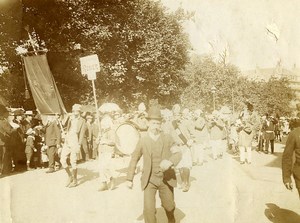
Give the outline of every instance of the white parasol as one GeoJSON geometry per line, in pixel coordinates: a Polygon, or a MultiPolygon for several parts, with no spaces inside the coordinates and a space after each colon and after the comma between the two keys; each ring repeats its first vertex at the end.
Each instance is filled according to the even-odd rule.
{"type": "Polygon", "coordinates": [[[117,104],[113,103],[106,103],[102,104],[99,108],[99,111],[102,113],[110,112],[119,111],[121,110],[119,106],[117,104]]]}

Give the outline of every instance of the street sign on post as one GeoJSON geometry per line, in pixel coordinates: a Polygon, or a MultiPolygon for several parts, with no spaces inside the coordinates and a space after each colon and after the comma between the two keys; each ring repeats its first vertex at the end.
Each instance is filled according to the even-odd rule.
{"type": "Polygon", "coordinates": [[[96,80],[96,72],[91,72],[87,73],[87,76],[88,80],[96,80]]]}
{"type": "Polygon", "coordinates": [[[100,65],[99,61],[98,56],[97,54],[87,56],[83,57],[80,58],[81,70],[81,72],[83,76],[87,75],[88,80],[91,80],[92,82],[93,93],[94,97],[96,112],[96,118],[99,130],[99,134],[101,134],[100,129],[101,129],[100,126],[99,114],[96,95],[96,90],[94,80],[96,80],[96,73],[100,71],[100,65]]]}
{"type": "Polygon", "coordinates": [[[96,72],[99,72],[100,70],[100,65],[99,61],[98,56],[97,54],[92,54],[94,55],[91,55],[83,57],[80,58],[81,70],[82,75],[87,75],[89,81],[90,80],[95,80],[96,78],[96,72]]]}

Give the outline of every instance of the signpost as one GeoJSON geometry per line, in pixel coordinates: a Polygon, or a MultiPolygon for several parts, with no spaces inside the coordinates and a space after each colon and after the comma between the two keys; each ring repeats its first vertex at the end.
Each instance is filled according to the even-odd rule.
{"type": "Polygon", "coordinates": [[[91,80],[92,82],[93,92],[95,105],[96,111],[96,118],[99,129],[99,134],[100,132],[100,125],[98,109],[98,105],[96,95],[96,90],[94,80],[96,80],[96,73],[100,71],[100,65],[99,61],[98,56],[97,54],[87,56],[83,57],[80,58],[81,70],[81,72],[83,76],[87,75],[88,80],[91,80]]]}

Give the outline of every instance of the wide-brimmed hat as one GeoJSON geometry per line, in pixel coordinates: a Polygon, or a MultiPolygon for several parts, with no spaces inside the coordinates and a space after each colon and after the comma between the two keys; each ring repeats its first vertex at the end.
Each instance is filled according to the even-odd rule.
{"type": "Polygon", "coordinates": [[[156,120],[162,120],[161,110],[160,110],[159,106],[153,106],[149,108],[148,114],[146,118],[149,120],[153,119],[156,120]]]}
{"type": "Polygon", "coordinates": [[[18,109],[14,111],[14,116],[22,116],[24,113],[22,110],[18,109]]]}

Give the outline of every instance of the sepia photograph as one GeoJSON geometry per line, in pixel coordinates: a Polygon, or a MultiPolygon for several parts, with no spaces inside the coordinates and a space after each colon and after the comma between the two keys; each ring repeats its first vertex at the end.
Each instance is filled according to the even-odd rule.
{"type": "Polygon", "coordinates": [[[0,0],[0,223],[217,223],[300,223],[300,8],[300,0],[267,0],[0,0]]]}

